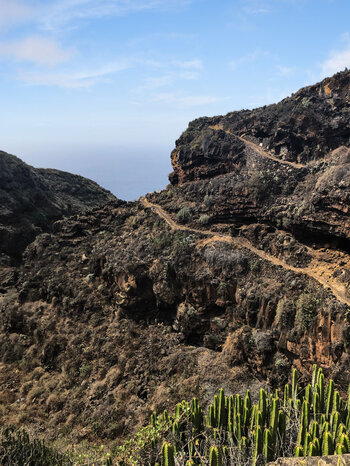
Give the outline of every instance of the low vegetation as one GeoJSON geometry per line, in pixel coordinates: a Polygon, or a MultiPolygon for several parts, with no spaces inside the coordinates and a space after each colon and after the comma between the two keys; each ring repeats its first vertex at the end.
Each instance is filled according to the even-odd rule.
{"type": "Polygon", "coordinates": [[[214,466],[239,464],[240,465],[263,465],[281,456],[317,456],[350,453],[350,395],[345,402],[336,388],[332,379],[326,385],[323,370],[314,365],[311,383],[303,387],[299,384],[297,370],[293,369],[291,383],[271,393],[261,388],[256,404],[252,402],[250,391],[246,392],[245,396],[235,395],[225,396],[223,389],[219,391],[205,413],[195,397],[191,402],[183,401],[177,405],[174,413],[170,415],[166,409],[161,415],[152,414],[150,425],[142,429],[130,440],[118,448],[116,461],[118,465],[158,464],[167,465],[207,465],[214,466]]]}

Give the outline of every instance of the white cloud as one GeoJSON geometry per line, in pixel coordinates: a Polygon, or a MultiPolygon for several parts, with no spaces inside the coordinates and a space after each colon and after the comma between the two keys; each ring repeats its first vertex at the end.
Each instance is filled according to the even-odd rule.
{"type": "Polygon", "coordinates": [[[42,65],[55,65],[65,61],[71,56],[71,51],[63,50],[58,43],[51,39],[37,36],[29,37],[22,40],[9,43],[0,43],[0,55],[6,55],[21,61],[27,61],[42,65]]]}
{"type": "Polygon", "coordinates": [[[193,69],[198,70],[203,69],[203,63],[198,59],[193,59],[193,60],[181,62],[176,62],[174,63],[180,67],[180,68],[189,69],[193,69]]]}
{"type": "Polygon", "coordinates": [[[63,26],[76,20],[84,20],[109,16],[119,16],[162,7],[169,8],[186,5],[192,0],[99,0],[98,2],[95,0],[58,0],[54,5],[47,8],[47,11],[42,20],[43,24],[46,29],[52,30],[63,26]]]}
{"type": "Polygon", "coordinates": [[[126,62],[122,62],[117,64],[112,64],[93,71],[90,70],[74,72],[48,73],[22,72],[18,75],[18,79],[26,84],[30,85],[53,86],[64,88],[77,89],[87,89],[101,82],[107,82],[111,80],[110,75],[128,68],[131,66],[126,62]]]}
{"type": "Polygon", "coordinates": [[[345,69],[346,68],[350,68],[350,44],[348,47],[341,51],[333,51],[330,55],[328,59],[323,63],[322,67],[322,71],[324,75],[332,75],[337,72],[345,69]]]}
{"type": "Polygon", "coordinates": [[[34,15],[34,10],[25,2],[21,2],[14,0],[0,0],[0,26],[3,28],[10,25],[17,23],[25,22],[31,19],[34,15]]]}

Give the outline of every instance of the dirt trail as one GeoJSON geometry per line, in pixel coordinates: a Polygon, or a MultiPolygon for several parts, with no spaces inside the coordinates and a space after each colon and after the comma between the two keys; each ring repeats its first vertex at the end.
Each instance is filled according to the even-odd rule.
{"type": "Polygon", "coordinates": [[[278,158],[267,152],[258,145],[248,140],[243,137],[231,132],[228,130],[226,130],[219,125],[214,125],[216,126],[209,126],[209,128],[214,130],[217,131],[222,130],[226,132],[226,133],[234,136],[241,140],[244,143],[260,154],[262,156],[270,159],[281,164],[292,166],[294,168],[298,168],[298,169],[307,167],[307,165],[302,164],[283,160],[278,158]]]}
{"type": "Polygon", "coordinates": [[[195,233],[208,236],[197,244],[203,246],[210,243],[219,241],[233,244],[238,247],[245,248],[249,250],[261,258],[275,265],[298,274],[304,274],[315,280],[323,286],[326,290],[331,291],[336,298],[341,302],[350,306],[350,299],[347,295],[345,285],[336,281],[332,276],[333,268],[328,264],[318,259],[317,253],[308,247],[309,252],[313,257],[313,259],[308,267],[302,268],[295,267],[288,264],[283,260],[275,257],[262,250],[257,248],[246,239],[241,237],[234,237],[209,230],[202,230],[193,228],[176,223],[164,209],[160,205],[152,203],[145,198],[141,198],[140,201],[144,207],[152,209],[158,215],[173,229],[195,233]]]}

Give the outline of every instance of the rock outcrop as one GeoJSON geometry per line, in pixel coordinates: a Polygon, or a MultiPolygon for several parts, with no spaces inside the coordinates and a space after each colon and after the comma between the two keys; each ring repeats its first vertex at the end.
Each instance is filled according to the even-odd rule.
{"type": "Polygon", "coordinates": [[[37,169],[26,164],[16,157],[4,152],[0,152],[0,259],[4,262],[8,262],[7,257],[19,259],[26,246],[41,232],[50,231],[53,222],[66,216],[85,211],[103,205],[107,202],[116,199],[113,195],[93,182],[82,177],[57,170],[37,169]]]}

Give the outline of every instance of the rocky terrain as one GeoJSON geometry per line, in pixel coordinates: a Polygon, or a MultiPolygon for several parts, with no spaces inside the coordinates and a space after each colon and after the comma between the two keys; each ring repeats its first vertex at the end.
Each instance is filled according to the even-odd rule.
{"type": "Polygon", "coordinates": [[[306,375],[315,362],[345,390],[349,382],[350,318],[350,72],[346,71],[300,91],[277,104],[250,111],[245,110],[218,117],[196,119],[180,137],[171,156],[174,171],[165,190],[128,203],[116,199],[90,181],[57,171],[32,169],[11,155],[0,154],[0,244],[3,262],[0,274],[0,422],[27,426],[34,431],[65,442],[100,441],[121,441],[146,421],[153,410],[171,409],[180,399],[196,395],[204,404],[222,386],[226,392],[243,392],[249,387],[254,397],[261,386],[272,387],[285,382],[292,365],[306,375]]]}
{"type": "Polygon", "coordinates": [[[40,233],[50,231],[52,225],[56,220],[103,205],[110,200],[114,199],[113,195],[99,186],[95,183],[80,176],[56,170],[44,169],[36,169],[26,164],[16,157],[0,151],[0,259],[3,264],[12,259],[20,259],[22,253],[26,246],[40,233]]]}

